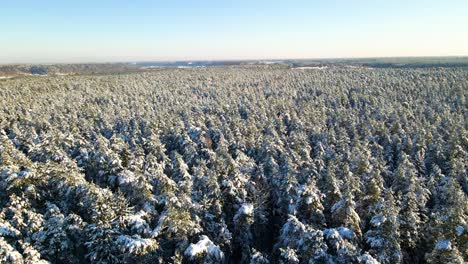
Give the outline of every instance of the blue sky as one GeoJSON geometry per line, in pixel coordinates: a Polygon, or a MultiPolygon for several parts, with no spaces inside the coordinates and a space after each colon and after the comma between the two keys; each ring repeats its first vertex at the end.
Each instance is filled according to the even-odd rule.
{"type": "Polygon", "coordinates": [[[272,0],[202,1],[131,1],[107,0],[55,1],[50,0],[34,1],[13,0],[0,2],[0,63],[35,62],[80,62],[158,60],[238,59],[362,57],[415,56],[447,56],[468,55],[468,1],[401,0],[385,1],[344,0],[318,1],[272,0]]]}

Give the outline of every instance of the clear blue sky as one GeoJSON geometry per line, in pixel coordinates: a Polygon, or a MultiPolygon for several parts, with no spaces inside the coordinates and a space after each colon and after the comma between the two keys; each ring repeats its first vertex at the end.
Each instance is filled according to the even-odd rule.
{"type": "Polygon", "coordinates": [[[199,1],[89,0],[71,1],[33,0],[6,0],[0,2],[0,63],[33,62],[61,62],[159,60],[303,58],[415,56],[437,56],[468,55],[468,0],[433,0],[395,0],[375,1],[345,0],[316,1],[274,0],[199,1]]]}

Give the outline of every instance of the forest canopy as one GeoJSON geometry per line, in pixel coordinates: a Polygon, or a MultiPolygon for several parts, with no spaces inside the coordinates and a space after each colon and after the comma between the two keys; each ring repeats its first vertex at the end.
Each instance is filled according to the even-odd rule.
{"type": "Polygon", "coordinates": [[[124,74],[52,76],[33,76],[0,80],[0,263],[364,263],[466,263],[468,259],[468,184],[467,179],[468,147],[467,113],[468,70],[464,68],[393,68],[331,67],[308,69],[293,69],[280,65],[238,65],[234,66],[182,69],[174,68],[124,74]]]}

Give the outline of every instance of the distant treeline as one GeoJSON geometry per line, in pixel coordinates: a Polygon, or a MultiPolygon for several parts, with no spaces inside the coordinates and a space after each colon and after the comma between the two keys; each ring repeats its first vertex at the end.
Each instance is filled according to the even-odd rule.
{"type": "Polygon", "coordinates": [[[468,67],[468,57],[402,57],[396,58],[368,58],[346,59],[332,59],[310,60],[295,60],[285,61],[294,67],[315,66],[352,66],[378,68],[421,68],[442,67],[446,68],[459,67],[468,67]]]}
{"type": "Polygon", "coordinates": [[[302,67],[321,67],[325,66],[336,67],[358,67],[381,68],[435,68],[439,67],[448,68],[453,68],[457,67],[468,68],[468,57],[402,57],[400,58],[373,58],[351,59],[332,59],[270,60],[241,60],[207,61],[156,61],[134,62],[110,63],[67,64],[56,64],[28,65],[24,64],[0,66],[0,76],[51,75],[93,74],[101,74],[124,73],[150,71],[156,68],[171,68],[175,67],[184,68],[209,67],[237,66],[254,65],[276,65],[293,68],[302,67]]]}

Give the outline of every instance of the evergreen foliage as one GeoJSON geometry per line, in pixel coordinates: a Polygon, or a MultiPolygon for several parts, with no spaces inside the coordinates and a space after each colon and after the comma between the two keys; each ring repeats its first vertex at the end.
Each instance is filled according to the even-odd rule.
{"type": "Polygon", "coordinates": [[[464,263],[468,262],[468,224],[467,181],[468,147],[467,112],[468,72],[466,68],[352,68],[333,66],[323,69],[298,70],[276,65],[238,66],[183,69],[162,69],[146,72],[122,74],[27,77],[4,80],[0,83],[0,263],[464,263]]]}

